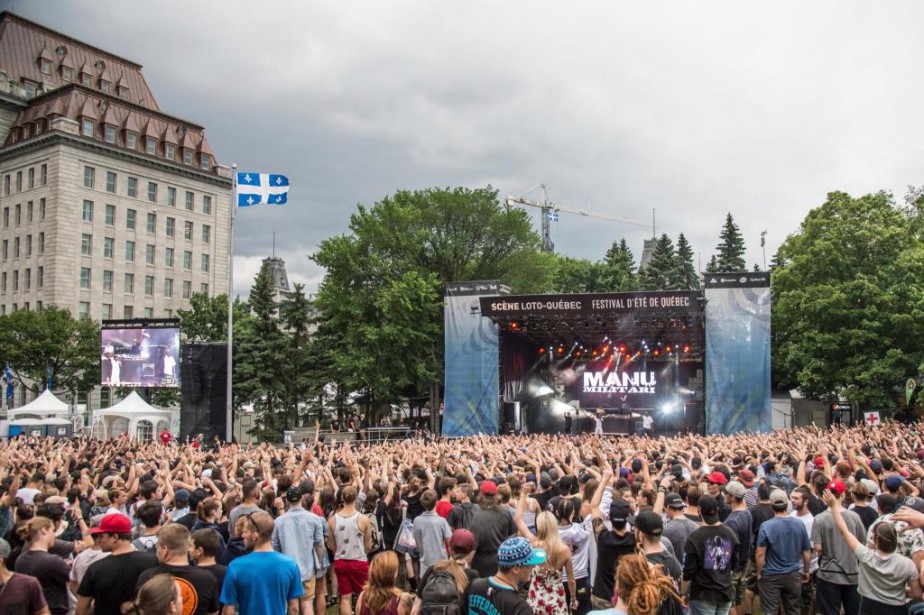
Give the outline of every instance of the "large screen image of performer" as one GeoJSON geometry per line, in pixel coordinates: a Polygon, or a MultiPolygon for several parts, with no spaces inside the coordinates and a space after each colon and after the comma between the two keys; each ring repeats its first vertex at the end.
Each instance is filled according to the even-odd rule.
{"type": "Polygon", "coordinates": [[[101,384],[106,386],[149,387],[180,387],[180,382],[178,361],[180,346],[180,330],[176,328],[135,328],[109,329],[103,328],[101,334],[101,384]]]}

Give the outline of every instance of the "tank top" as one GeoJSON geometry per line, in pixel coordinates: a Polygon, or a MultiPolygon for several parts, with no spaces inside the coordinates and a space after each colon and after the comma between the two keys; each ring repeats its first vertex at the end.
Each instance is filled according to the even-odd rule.
{"type": "Polygon", "coordinates": [[[359,512],[357,511],[347,518],[335,513],[335,523],[334,534],[336,549],[334,560],[357,560],[366,561],[367,557],[364,542],[364,535],[359,526],[359,512]]]}
{"type": "Polygon", "coordinates": [[[399,598],[398,596],[394,596],[387,606],[376,614],[371,613],[364,600],[359,615],[398,615],[398,604],[399,598]]]}

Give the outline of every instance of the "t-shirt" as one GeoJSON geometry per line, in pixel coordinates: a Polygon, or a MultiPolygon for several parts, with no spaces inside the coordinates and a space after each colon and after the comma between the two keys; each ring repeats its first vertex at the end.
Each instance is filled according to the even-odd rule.
{"type": "Polygon", "coordinates": [[[447,520],[450,526],[453,530],[458,529],[471,529],[471,523],[474,515],[480,508],[477,504],[470,502],[464,502],[454,506],[448,515],[447,520]]]}
{"type": "Polygon", "coordinates": [[[662,536],[666,537],[671,543],[675,554],[678,558],[682,558],[682,556],[687,539],[700,525],[694,521],[684,516],[664,521],[662,536]]]}
{"type": "Polygon", "coordinates": [[[69,603],[67,585],[69,570],[65,560],[58,556],[44,551],[25,551],[17,558],[15,566],[16,572],[31,576],[38,579],[52,615],[66,615],[69,610],[69,603]]]}
{"type": "Polygon", "coordinates": [[[428,511],[417,517],[413,523],[413,534],[420,557],[420,568],[421,574],[438,562],[448,558],[446,545],[452,534],[451,530],[446,520],[433,511],[428,511]]]}
{"type": "Polygon", "coordinates": [[[475,554],[470,566],[477,571],[481,577],[487,577],[496,573],[498,565],[497,550],[500,544],[509,537],[515,535],[517,531],[511,516],[502,510],[479,509],[473,517],[471,530],[475,538],[475,554]]]}
{"type": "MultiPolygon", "coordinates": [[[[813,545],[821,545],[822,551],[819,560],[818,578],[828,582],[843,585],[856,585],[858,581],[858,569],[857,558],[851,551],[836,526],[830,511],[826,511],[815,517],[810,537],[813,545]]],[[[851,511],[841,511],[842,516],[849,530],[861,544],[865,541],[865,529],[859,516],[851,511]]]]}
{"type": "Polygon", "coordinates": [[[4,590],[0,597],[0,612],[4,615],[32,615],[42,610],[46,605],[41,586],[38,580],[30,576],[15,573],[7,582],[4,590]]]}
{"type": "Polygon", "coordinates": [[[871,526],[878,518],[878,512],[870,506],[853,506],[850,510],[859,516],[864,526],[865,530],[868,530],[871,526]]]}
{"type": "Polygon", "coordinates": [[[734,572],[742,572],[747,564],[750,556],[751,544],[752,520],[750,512],[746,509],[731,512],[724,522],[736,535],[738,539],[737,554],[737,564],[734,572]]]}
{"type": "MultiPolygon", "coordinates": [[[[679,594],[681,574],[681,567],[676,558],[666,552],[663,551],[658,553],[646,554],[646,558],[648,562],[656,566],[660,566],[663,573],[671,577],[674,584],[674,591],[679,594]]],[[[662,601],[659,611],[659,615],[681,615],[682,611],[682,604],[674,597],[667,595],[662,601]]]]}
{"type": "Polygon", "coordinates": [[[15,497],[22,499],[24,504],[28,505],[32,505],[34,501],[34,497],[41,492],[37,489],[29,487],[22,487],[16,493],[15,497]]]}
{"type": "Polygon", "coordinates": [[[635,553],[637,544],[632,531],[621,534],[615,531],[606,530],[602,520],[598,518],[593,520],[593,526],[596,538],[597,550],[597,561],[592,594],[606,601],[610,601],[615,593],[615,572],[620,559],[624,556],[635,553]]]}
{"type": "Polygon", "coordinates": [[[907,523],[900,521],[892,521],[892,513],[880,516],[870,527],[867,534],[867,543],[874,543],[874,531],[879,523],[888,522],[894,524],[898,538],[897,553],[909,558],[913,558],[916,552],[924,551],[924,532],[920,529],[907,529],[907,523]]]}
{"type": "Polygon", "coordinates": [[[617,608],[613,607],[608,609],[594,610],[588,612],[588,615],[628,615],[628,612],[617,608]]]}
{"type": "MultiPolygon", "coordinates": [[[[812,513],[808,513],[803,515],[797,515],[795,511],[790,512],[790,517],[798,519],[804,524],[807,533],[811,538],[814,522],[814,517],[812,513]]],[[[809,572],[814,573],[818,570],[818,559],[817,552],[813,547],[811,554],[810,568],[809,572]]]]}
{"type": "Polygon", "coordinates": [[[162,564],[147,570],[139,576],[137,584],[138,589],[155,575],[164,573],[169,574],[173,577],[181,591],[183,606],[182,615],[203,615],[217,612],[219,608],[218,600],[220,588],[214,575],[205,570],[190,566],[175,566],[162,564]]]}
{"type": "Polygon", "coordinates": [[[533,611],[526,601],[521,598],[515,588],[510,588],[497,582],[492,578],[481,578],[471,583],[467,587],[462,599],[463,613],[470,615],[532,615],[533,611]]]}
{"type": "Polygon", "coordinates": [[[223,585],[226,574],[227,566],[218,564],[207,566],[197,566],[198,569],[210,572],[216,579],[219,596],[223,585]]]}
{"type": "Polygon", "coordinates": [[[78,595],[93,598],[95,607],[94,615],[120,615],[123,602],[134,600],[137,579],[144,571],[158,564],[156,557],[146,553],[134,551],[128,553],[108,556],[93,563],[87,570],[77,591],[78,595]]]}
{"type": "Polygon", "coordinates": [[[721,604],[733,601],[734,595],[732,573],[736,566],[738,536],[729,528],[720,524],[701,527],[691,534],[685,546],[683,570],[683,579],[691,582],[690,595],[691,599],[704,601],[713,604],[721,604]]]}
{"type": "Polygon", "coordinates": [[[858,592],[861,596],[887,604],[899,606],[903,605],[907,602],[905,587],[907,583],[918,576],[918,572],[912,560],[896,552],[887,556],[883,556],[859,543],[854,551],[859,563],[859,575],[858,592]]]}
{"type": "Polygon", "coordinates": [[[749,511],[751,513],[752,521],[752,546],[756,546],[756,542],[759,531],[762,524],[775,516],[775,514],[771,506],[767,503],[759,503],[749,511]]]}
{"type": "Polygon", "coordinates": [[[241,504],[233,508],[229,516],[229,532],[233,535],[235,534],[235,530],[237,519],[241,516],[251,513],[259,512],[263,509],[256,505],[247,505],[241,504]]]}
{"type": "Polygon", "coordinates": [[[766,547],[766,554],[762,571],[763,575],[784,574],[803,570],[803,552],[810,550],[811,546],[806,528],[802,521],[796,518],[776,516],[761,525],[757,540],[757,547],[766,547]]]}
{"type": "Polygon", "coordinates": [[[436,514],[443,518],[447,519],[451,510],[453,509],[453,505],[451,501],[441,499],[436,503],[435,508],[436,514]]]}
{"type": "Polygon", "coordinates": [[[304,595],[298,567],[294,559],[274,551],[258,551],[234,559],[227,569],[220,596],[221,604],[237,606],[240,615],[261,615],[265,613],[286,613],[288,600],[299,598],[304,595]]]}

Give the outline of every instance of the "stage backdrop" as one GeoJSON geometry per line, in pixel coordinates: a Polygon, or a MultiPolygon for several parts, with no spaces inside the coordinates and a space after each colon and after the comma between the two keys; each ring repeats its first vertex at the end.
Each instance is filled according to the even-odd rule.
{"type": "Polygon", "coordinates": [[[766,432],[772,429],[770,370],[770,343],[771,299],[769,273],[720,273],[705,275],[706,367],[706,432],[712,434],[729,434],[743,431],[766,432]]]}
{"type": "Polygon", "coordinates": [[[444,312],[445,324],[445,363],[444,412],[442,422],[442,435],[448,437],[459,437],[480,434],[495,435],[498,431],[499,409],[499,376],[498,327],[489,319],[481,315],[479,296],[498,295],[500,285],[497,281],[454,283],[447,284],[444,312]]]}

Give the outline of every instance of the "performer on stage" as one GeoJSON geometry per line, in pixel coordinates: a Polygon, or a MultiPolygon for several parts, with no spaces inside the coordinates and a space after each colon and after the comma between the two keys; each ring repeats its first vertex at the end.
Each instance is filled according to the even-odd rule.
{"type": "Polygon", "coordinates": [[[595,435],[602,436],[603,434],[603,414],[604,412],[602,408],[598,408],[597,413],[595,417],[595,435]]]}
{"type": "Polygon", "coordinates": [[[642,419],[643,435],[650,437],[653,435],[653,418],[650,413],[645,413],[647,414],[643,414],[642,419]]]}
{"type": "Polygon", "coordinates": [[[565,424],[565,433],[571,436],[572,432],[572,422],[573,420],[570,412],[565,412],[564,418],[565,424]]]}

